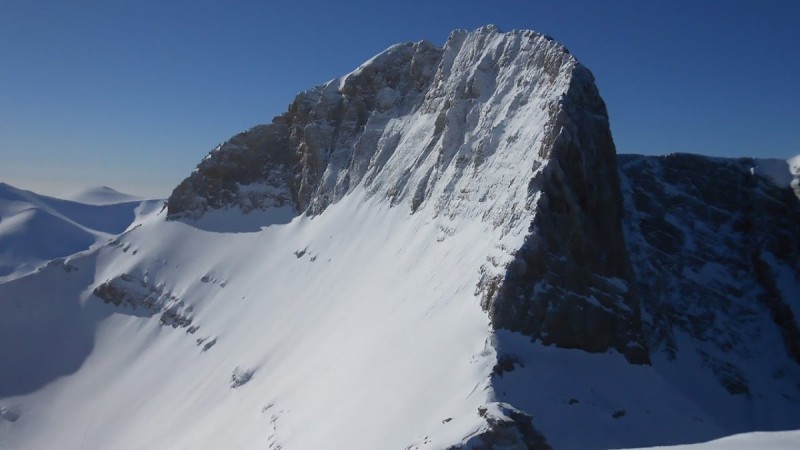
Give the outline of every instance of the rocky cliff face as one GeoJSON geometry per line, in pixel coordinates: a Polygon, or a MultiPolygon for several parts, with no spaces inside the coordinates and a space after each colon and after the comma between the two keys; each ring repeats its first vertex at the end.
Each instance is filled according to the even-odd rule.
{"type": "Polygon", "coordinates": [[[438,62],[444,51],[426,42],[396,45],[377,56],[349,75],[299,94],[286,113],[275,118],[271,124],[257,126],[238,135],[214,149],[198,166],[192,175],[178,186],[168,200],[169,217],[198,217],[209,209],[240,207],[244,212],[289,204],[298,212],[320,213],[330,203],[339,199],[359,183],[368,171],[374,174],[380,172],[397,144],[399,136],[394,135],[381,139],[383,130],[390,118],[406,115],[418,108],[424,93],[430,86],[438,62]]]}
{"type": "Polygon", "coordinates": [[[450,223],[476,218],[507,234],[528,234],[521,248],[506,249],[513,257],[513,264],[487,263],[478,290],[495,327],[522,332],[543,343],[598,352],[615,349],[637,364],[647,362],[647,351],[641,335],[638,299],[634,291],[621,228],[621,202],[613,141],[609,129],[607,113],[590,72],[552,39],[529,31],[502,33],[492,26],[471,33],[455,31],[442,49],[425,42],[403,44],[391,47],[346,76],[298,95],[287,111],[270,124],[250,129],[214,149],[173,193],[168,202],[170,218],[199,217],[209,209],[237,207],[246,212],[290,203],[298,214],[318,214],[358,186],[414,213],[423,206],[435,209],[445,235],[452,231],[450,223]]]}
{"type": "Polygon", "coordinates": [[[647,348],[641,331],[639,302],[633,282],[621,227],[622,204],[616,167],[615,147],[610,133],[605,105],[598,93],[590,73],[582,67],[574,73],[570,87],[559,103],[559,110],[548,127],[542,156],[549,164],[529,182],[531,192],[536,195],[534,219],[530,223],[528,235],[501,279],[496,294],[489,294],[483,299],[495,327],[518,331],[544,343],[596,352],[614,349],[625,355],[629,362],[640,364],[649,362],[647,348]]]}
{"type": "Polygon", "coordinates": [[[722,159],[674,153],[666,157],[620,156],[620,163],[625,201],[624,223],[629,252],[634,263],[637,287],[641,295],[644,322],[650,348],[672,360],[682,352],[695,352],[731,394],[747,394],[751,392],[749,380],[761,376],[752,370],[753,363],[761,357],[758,371],[769,371],[775,374],[795,373],[800,359],[800,331],[796,315],[800,312],[800,203],[787,182],[781,186],[759,173],[759,161],[751,158],[722,159]]]}

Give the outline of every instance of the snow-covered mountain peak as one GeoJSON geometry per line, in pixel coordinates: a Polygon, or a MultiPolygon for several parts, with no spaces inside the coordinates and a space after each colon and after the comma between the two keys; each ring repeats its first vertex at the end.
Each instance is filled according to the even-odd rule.
{"type": "Polygon", "coordinates": [[[549,343],[598,351],[613,348],[639,363],[647,360],[639,331],[637,298],[628,289],[630,272],[621,231],[621,205],[614,150],[605,107],[590,72],[553,39],[531,31],[499,32],[495,26],[452,34],[442,49],[424,42],[393,45],[346,76],[298,95],[285,114],[236,136],[213,151],[173,193],[167,204],[170,218],[199,218],[209,211],[233,208],[245,211],[292,208],[296,214],[316,215],[355,191],[412,214],[428,209],[444,235],[452,235],[473,222],[510,243],[496,243],[514,250],[482,268],[483,304],[498,326],[531,333],[549,343]],[[534,308],[547,308],[565,290],[575,293],[572,301],[561,301],[562,308],[596,311],[596,326],[605,330],[605,337],[599,340],[557,323],[546,325],[532,309],[525,314],[514,306],[531,291],[542,299],[534,308]],[[517,260],[518,270],[530,271],[524,278],[505,277],[507,259],[517,260]],[[576,285],[572,273],[577,265],[594,276],[576,285]],[[608,280],[618,280],[623,290],[608,294],[608,280]],[[542,220],[534,221],[538,210],[543,210],[542,220]],[[604,241],[603,249],[595,245],[595,239],[604,241]],[[528,239],[518,252],[520,239],[528,239]]]}
{"type": "Polygon", "coordinates": [[[647,361],[638,323],[638,301],[630,289],[630,272],[621,231],[621,203],[614,150],[605,107],[590,72],[554,40],[529,30],[503,33],[491,26],[468,32],[454,31],[442,49],[424,42],[395,45],[374,57],[348,75],[298,95],[285,114],[275,118],[272,124],[259,126],[238,135],[215,149],[173,193],[167,204],[170,218],[199,218],[209,211],[233,208],[244,211],[293,209],[296,214],[316,215],[356,191],[413,215],[422,210],[429,211],[443,236],[451,236],[473,223],[480,224],[486,234],[499,236],[494,245],[508,249],[481,268],[482,303],[496,325],[530,334],[548,343],[597,351],[613,348],[637,363],[647,361]],[[593,326],[604,330],[603,340],[579,332],[575,326],[547,322],[536,310],[547,309],[566,292],[570,292],[571,301],[559,301],[559,308],[593,311],[593,326]],[[574,266],[594,275],[576,284],[574,266]],[[526,276],[506,276],[510,260],[517,269],[526,276]],[[608,292],[609,280],[620,283],[621,290],[608,292]],[[536,291],[537,302],[522,301],[536,291]]]}
{"type": "MultiPolygon", "coordinates": [[[[559,103],[573,85],[593,82],[590,75],[557,43],[537,33],[522,31],[502,33],[494,27],[485,27],[472,32],[453,32],[442,49],[425,42],[398,44],[373,57],[350,74],[298,95],[285,114],[275,118],[272,124],[256,127],[221,145],[202,161],[195,173],[175,190],[169,201],[170,216],[201,216],[205,210],[234,207],[247,211],[291,204],[297,212],[318,213],[362,184],[372,193],[388,197],[393,204],[403,203],[413,211],[423,203],[433,202],[452,216],[458,189],[492,198],[504,175],[502,166],[508,169],[520,163],[531,168],[536,159],[546,158],[547,148],[531,148],[525,144],[538,139],[530,133],[544,133],[545,124],[558,130],[559,103]],[[493,192],[477,194],[482,188],[493,192]]],[[[527,181],[518,177],[517,203],[527,196],[527,181]]],[[[509,209],[516,201],[507,201],[502,208],[509,209]]]]}
{"type": "Polygon", "coordinates": [[[344,76],[298,94],[283,115],[230,138],[208,154],[170,196],[166,212],[156,207],[137,214],[134,224],[103,244],[48,265],[35,273],[0,284],[0,342],[12,342],[0,347],[0,369],[0,448],[184,448],[381,449],[615,448],[703,441],[735,432],[800,426],[800,327],[797,323],[800,257],[800,204],[788,188],[778,186],[756,173],[754,159],[732,161],[687,155],[652,158],[616,157],[605,107],[590,72],[558,44],[536,32],[484,29],[455,31],[441,49],[424,41],[394,45],[344,76]]]}

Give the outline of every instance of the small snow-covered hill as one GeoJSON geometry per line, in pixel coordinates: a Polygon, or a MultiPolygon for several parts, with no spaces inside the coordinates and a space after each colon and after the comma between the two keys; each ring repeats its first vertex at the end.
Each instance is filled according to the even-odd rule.
{"type": "MultiPolygon", "coordinates": [[[[19,189],[4,183],[0,183],[0,281],[11,279],[30,272],[49,260],[67,256],[89,248],[98,243],[104,242],[125,230],[143,208],[153,207],[152,202],[145,204],[124,194],[109,196],[111,191],[103,190],[101,196],[106,201],[90,203],[54,198],[19,189]]],[[[101,200],[96,196],[92,195],[93,200],[101,200]]]]}
{"type": "Polygon", "coordinates": [[[62,198],[80,203],[95,205],[107,205],[131,202],[140,201],[144,199],[135,196],[120,192],[107,186],[100,186],[96,187],[91,187],[67,194],[62,198]]]}

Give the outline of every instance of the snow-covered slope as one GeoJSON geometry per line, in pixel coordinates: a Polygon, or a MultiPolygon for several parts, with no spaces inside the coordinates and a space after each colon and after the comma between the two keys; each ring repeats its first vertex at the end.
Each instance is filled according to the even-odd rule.
{"type": "Polygon", "coordinates": [[[697,444],[662,447],[657,447],[667,450],[779,450],[796,450],[800,444],[800,431],[786,431],[784,432],[764,432],[746,433],[727,437],[707,442],[697,444]]]}
{"type": "MultiPolygon", "coordinates": [[[[471,32],[455,31],[442,49],[425,42],[395,45],[344,77],[298,95],[286,114],[234,137],[214,149],[170,196],[167,210],[150,209],[108,244],[53,262],[37,273],[0,284],[0,343],[0,386],[0,449],[66,448],[113,449],[165,448],[386,449],[614,448],[697,442],[762,427],[800,427],[800,409],[791,383],[798,382],[797,365],[780,352],[781,334],[761,309],[755,311],[765,336],[737,345],[752,352],[771,351],[756,359],[786,370],[753,380],[748,396],[729,393],[711,368],[697,362],[697,350],[708,350],[689,339],[672,367],[661,348],[652,348],[655,310],[644,307],[640,261],[631,232],[629,172],[619,173],[606,111],[589,71],[552,39],[527,31],[504,33],[488,26],[471,32]]],[[[794,249],[785,261],[798,261],[794,249]]]]}
{"type": "Polygon", "coordinates": [[[105,204],[101,206],[39,195],[28,191],[18,189],[4,183],[0,183],[0,282],[11,279],[30,272],[49,260],[70,255],[89,248],[96,243],[104,242],[125,230],[133,221],[137,213],[142,208],[153,207],[140,201],[128,201],[105,204]]]}
{"type": "Polygon", "coordinates": [[[15,368],[0,374],[3,404],[19,416],[15,422],[1,423],[8,448],[49,448],[56,442],[68,448],[261,448],[273,443],[288,448],[399,448],[426,441],[443,448],[482,426],[476,409],[487,401],[487,377],[493,363],[486,318],[472,298],[478,272],[464,278],[451,261],[474,262],[497,250],[476,225],[438,243],[439,230],[424,223],[432,218],[361,201],[361,196],[351,196],[315,219],[305,217],[255,233],[221,234],[154,216],[103,250],[67,260],[63,266],[51,265],[39,274],[1,285],[0,340],[14,344],[0,350],[2,366],[15,368]],[[110,286],[126,292],[125,297],[113,295],[110,286]],[[60,285],[58,293],[47,286],[60,285]]]}

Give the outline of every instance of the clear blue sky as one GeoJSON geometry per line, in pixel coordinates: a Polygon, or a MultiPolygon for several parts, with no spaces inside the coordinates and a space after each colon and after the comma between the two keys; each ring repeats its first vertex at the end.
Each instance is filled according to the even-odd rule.
{"type": "Polygon", "coordinates": [[[393,43],[426,39],[442,45],[450,30],[494,23],[502,30],[529,28],[554,36],[593,71],[609,110],[618,152],[656,154],[684,151],[714,155],[790,157],[800,151],[800,1],[616,0],[374,1],[118,0],[0,0],[0,181],[51,194],[102,184],[140,195],[166,196],[210,149],[236,132],[267,121],[282,112],[297,92],[346,73],[393,43]]]}

